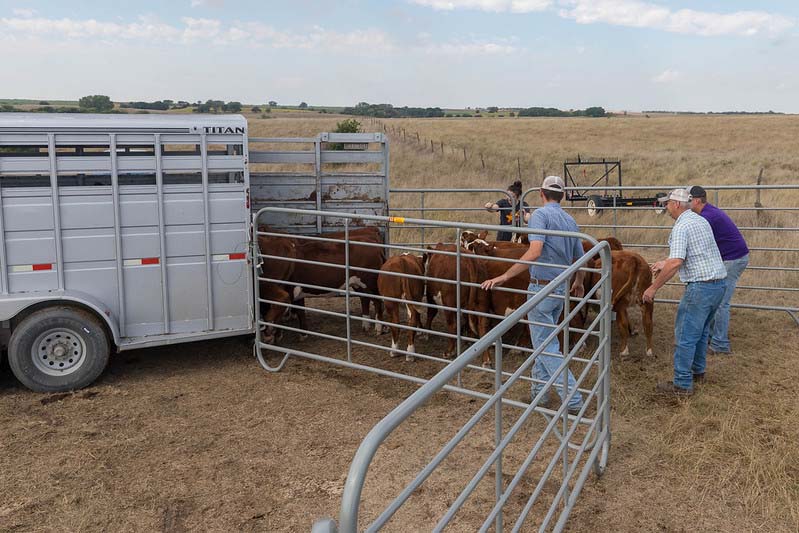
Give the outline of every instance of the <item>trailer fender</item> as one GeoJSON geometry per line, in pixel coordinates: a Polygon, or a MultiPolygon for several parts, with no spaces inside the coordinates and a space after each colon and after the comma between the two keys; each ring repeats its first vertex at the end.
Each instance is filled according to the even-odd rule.
{"type": "Polygon", "coordinates": [[[94,312],[107,326],[117,347],[121,342],[118,322],[111,310],[96,298],[88,294],[78,291],[65,290],[49,292],[45,294],[37,294],[33,293],[4,296],[0,304],[0,321],[9,321],[23,314],[35,307],[49,306],[67,303],[74,304],[94,312]]]}

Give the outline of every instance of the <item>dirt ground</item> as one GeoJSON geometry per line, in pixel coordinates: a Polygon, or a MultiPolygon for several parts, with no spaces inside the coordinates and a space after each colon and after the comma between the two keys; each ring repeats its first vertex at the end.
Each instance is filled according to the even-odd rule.
{"type": "MultiPolygon", "coordinates": [[[[308,531],[317,518],[337,515],[344,482],[354,452],[370,428],[416,388],[408,383],[302,359],[292,359],[281,373],[267,373],[255,362],[248,339],[238,338],[120,353],[94,387],[71,394],[34,394],[19,387],[5,367],[0,377],[0,531],[308,531]]],[[[613,359],[613,441],[608,470],[600,480],[591,475],[566,528],[573,531],[797,531],[799,527],[799,465],[796,386],[799,376],[795,349],[798,329],[787,316],[750,312],[733,312],[734,356],[710,359],[708,381],[691,400],[661,400],[651,392],[656,379],[669,377],[673,308],[659,306],[656,312],[656,358],[635,357],[643,351],[643,339],[633,338],[631,357],[613,359]]],[[[459,395],[442,393],[396,431],[381,449],[369,473],[361,507],[363,520],[372,520],[481,403],[459,395]]],[[[416,493],[386,530],[415,531],[429,530],[493,446],[492,420],[416,493]]],[[[480,487],[473,503],[452,526],[453,531],[476,531],[493,497],[493,487],[480,487]]],[[[339,343],[311,340],[302,345],[319,353],[342,353],[339,343]]],[[[399,371],[406,362],[384,356],[370,361],[399,371]]],[[[543,423],[537,419],[522,430],[532,443],[543,423]]],[[[417,361],[415,372],[432,376],[434,364],[417,361]]],[[[525,531],[540,519],[535,510],[525,531]]],[[[509,456],[505,479],[514,462],[509,456]]]]}

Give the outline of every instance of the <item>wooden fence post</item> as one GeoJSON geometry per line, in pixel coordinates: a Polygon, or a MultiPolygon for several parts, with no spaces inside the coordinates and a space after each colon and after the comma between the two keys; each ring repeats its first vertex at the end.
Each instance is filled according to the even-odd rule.
{"type": "Polygon", "coordinates": [[[466,149],[467,148],[463,147],[463,154],[464,162],[468,161],[467,160],[467,154],[466,149]]]}
{"type": "MultiPolygon", "coordinates": [[[[763,206],[761,202],[760,203],[761,197],[761,190],[757,188],[756,193],[756,200],[754,206],[757,208],[762,208],[763,206]]],[[[757,186],[761,185],[763,176],[764,168],[761,167],[757,180],[757,186]]]]}
{"type": "Polygon", "coordinates": [[[483,171],[485,168],[485,164],[484,160],[483,155],[484,154],[480,153],[480,158],[483,171]]]}
{"type": "Polygon", "coordinates": [[[434,142],[431,138],[431,151],[432,153],[436,152],[434,150],[434,142]]]}

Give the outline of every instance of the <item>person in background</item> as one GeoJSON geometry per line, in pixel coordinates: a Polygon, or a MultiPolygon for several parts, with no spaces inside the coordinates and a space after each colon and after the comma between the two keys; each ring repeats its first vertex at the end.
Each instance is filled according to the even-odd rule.
{"type": "MultiPolygon", "coordinates": [[[[507,198],[504,198],[495,202],[489,202],[484,205],[485,209],[492,212],[499,211],[500,215],[500,225],[513,225],[520,215],[519,211],[521,207],[529,207],[525,201],[520,204],[520,200],[522,193],[522,181],[516,181],[506,189],[513,200],[513,202],[507,198]]],[[[502,231],[497,233],[497,241],[511,241],[513,233],[502,231]]]]}
{"type": "Polygon", "coordinates": [[[710,225],[727,273],[724,297],[711,323],[709,347],[709,354],[732,354],[731,345],[728,334],[730,315],[730,303],[738,280],[749,263],[749,250],[745,240],[738,228],[726,213],[717,207],[707,202],[707,192],[700,186],[692,186],[689,190],[691,197],[691,210],[705,219],[710,225]]]}
{"type": "Polygon", "coordinates": [[[675,222],[669,237],[669,255],[667,259],[654,263],[651,268],[656,276],[651,286],[642,295],[643,302],[653,302],[658,289],[664,285],[679,271],[680,279],[687,285],[680,301],[675,319],[674,380],[657,384],[656,391],[677,396],[692,395],[694,382],[704,382],[710,324],[722,300],[725,290],[726,272],[709,223],[691,210],[688,189],[674,189],[669,195],[659,199],[675,222]]]}
{"type": "MultiPolygon", "coordinates": [[[[529,218],[528,227],[534,229],[580,232],[576,222],[560,205],[564,192],[565,184],[560,176],[547,176],[540,187],[541,208],[536,209],[529,218]]],[[[528,249],[519,261],[534,261],[566,267],[583,256],[581,240],[577,238],[537,234],[530,234],[528,249]]],[[[564,306],[564,300],[551,296],[544,299],[529,312],[528,316],[532,345],[538,350],[559,322],[564,306]]],[[[534,362],[532,374],[535,381],[532,387],[533,399],[541,392],[544,383],[552,377],[563,362],[563,356],[545,355],[541,353],[534,362]]],[[[529,265],[530,283],[528,290],[528,300],[560,274],[564,269],[551,266],[529,265]]],[[[568,390],[564,390],[562,375],[556,378],[553,387],[557,389],[563,401],[574,390],[566,408],[570,414],[578,414],[583,406],[582,394],[578,391],[573,373],[566,367],[568,390]]],[[[523,272],[529,267],[522,263],[515,263],[502,275],[485,281],[480,285],[485,291],[499,286],[523,272]]],[[[583,279],[584,271],[578,271],[569,290],[570,295],[582,297],[584,293],[583,279]]],[[[558,337],[554,336],[544,350],[550,354],[562,354],[558,337]]],[[[567,294],[567,282],[552,291],[562,297],[567,294]]],[[[548,390],[540,401],[543,405],[549,401],[548,390]]]]}

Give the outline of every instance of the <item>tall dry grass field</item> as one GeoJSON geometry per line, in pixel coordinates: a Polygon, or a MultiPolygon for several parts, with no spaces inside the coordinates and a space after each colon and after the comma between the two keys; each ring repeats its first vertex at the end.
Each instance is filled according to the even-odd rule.
{"type": "MultiPolygon", "coordinates": [[[[608,471],[600,481],[589,483],[569,523],[573,531],[799,531],[799,362],[797,325],[784,313],[733,310],[731,332],[735,356],[710,358],[708,370],[709,382],[690,400],[674,402],[658,398],[652,391],[656,379],[670,378],[674,307],[667,304],[656,306],[656,358],[615,359],[613,371],[613,414],[614,442],[608,471]]],[[[754,184],[762,167],[765,184],[799,184],[799,116],[636,116],[605,119],[427,119],[382,121],[391,140],[391,188],[504,188],[521,174],[526,189],[537,186],[543,174],[562,173],[563,160],[578,156],[620,158],[626,185],[719,185],[754,184]]],[[[314,119],[251,119],[250,136],[311,136],[334,127],[340,116],[314,119]]],[[[799,227],[796,212],[730,212],[739,226],[799,227]]],[[[745,231],[749,246],[799,249],[798,231],[745,231]]],[[[748,270],[739,284],[799,288],[797,273],[748,270]]],[[[760,291],[739,289],[735,301],[798,306],[797,291],[760,291]]],[[[496,193],[472,195],[427,195],[425,206],[478,208],[496,193]]],[[[750,266],[797,266],[799,252],[752,252],[750,266]]],[[[626,243],[666,244],[669,230],[620,230],[617,235],[626,243]]],[[[618,214],[618,224],[672,226],[669,216],[637,211],[618,214]]],[[[427,212],[428,218],[496,223],[496,215],[477,210],[458,212],[427,212]]],[[[799,207],[799,191],[765,191],[759,201],[766,207],[799,207]]],[[[709,198],[723,207],[753,206],[755,193],[736,191],[709,198]]],[[[419,195],[392,195],[392,208],[419,207],[419,195]]],[[[593,219],[574,211],[580,224],[610,224],[612,214],[593,219]]],[[[648,260],[664,256],[664,249],[639,248],[648,260]]],[[[383,131],[381,124],[362,118],[364,130],[383,131]]],[[[668,287],[663,295],[679,298],[681,287],[668,287]]],[[[607,235],[612,229],[585,228],[597,237],[607,235]]]]}

